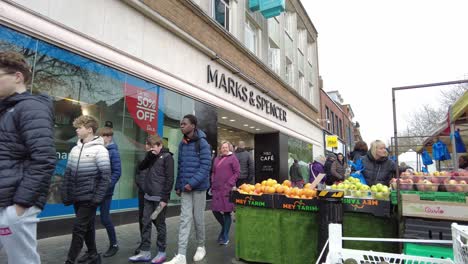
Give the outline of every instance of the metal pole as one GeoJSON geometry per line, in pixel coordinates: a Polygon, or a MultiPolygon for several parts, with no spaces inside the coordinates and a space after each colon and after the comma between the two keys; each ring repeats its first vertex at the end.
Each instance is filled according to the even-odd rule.
{"type": "Polygon", "coordinates": [[[452,111],[453,113],[452,105],[450,105],[449,108],[449,113],[450,131],[450,135],[452,146],[452,160],[453,170],[457,170],[458,168],[458,160],[456,148],[456,144],[454,135],[455,131],[455,124],[452,118],[453,118],[452,111]]]}
{"type": "Polygon", "coordinates": [[[398,143],[397,128],[396,107],[395,89],[392,89],[392,97],[393,113],[394,133],[394,138],[393,136],[394,144],[394,150],[396,161],[396,168],[397,188],[397,205],[399,209],[398,210],[398,220],[402,219],[401,218],[400,210],[401,206],[400,189],[400,184],[399,177],[400,179],[399,164],[398,143]]]}
{"type": "Polygon", "coordinates": [[[408,86],[397,87],[391,88],[394,90],[403,90],[410,89],[423,88],[437,86],[441,86],[457,84],[468,83],[468,80],[458,80],[454,81],[444,82],[434,83],[424,84],[408,86]]]}

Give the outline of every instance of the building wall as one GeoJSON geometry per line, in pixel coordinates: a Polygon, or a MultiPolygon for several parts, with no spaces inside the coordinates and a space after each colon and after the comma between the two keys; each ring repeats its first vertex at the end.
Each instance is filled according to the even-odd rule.
{"type": "MultiPolygon", "coordinates": [[[[216,89],[207,85],[207,65],[211,63],[221,71],[256,91],[256,95],[263,93],[251,86],[241,78],[236,76],[228,69],[214,62],[207,56],[192,45],[182,40],[181,38],[122,1],[109,0],[95,1],[76,1],[66,4],[62,1],[50,0],[41,5],[31,0],[17,0],[16,2],[29,8],[49,18],[119,50],[171,75],[207,93],[194,93],[195,90],[179,90],[179,92],[190,95],[231,111],[239,112],[239,107],[248,112],[243,113],[249,118],[260,120],[264,123],[266,117],[268,125],[285,133],[303,140],[316,144],[318,149],[323,148],[320,129],[292,111],[288,111],[288,123],[281,122],[274,118],[255,108],[250,108],[241,102],[235,100],[227,101],[225,93],[220,89],[216,89]],[[216,97],[216,102],[211,95],[216,97]]],[[[212,45],[214,51],[220,51],[230,58],[238,60],[242,70],[250,73],[258,78],[265,87],[277,87],[280,91],[277,95],[286,100],[307,116],[314,115],[315,111],[283,87],[255,63],[224,36],[220,34],[219,28],[210,24],[182,2],[165,0],[147,3],[152,7],[178,23],[185,27],[187,31],[212,45]]],[[[273,98],[265,94],[263,96],[273,102],[273,98]]],[[[170,87],[176,89],[180,87],[170,87]]]]}
{"type": "Polygon", "coordinates": [[[353,135],[354,130],[352,120],[352,116],[350,111],[348,107],[340,104],[334,101],[325,91],[321,90],[321,123],[325,130],[330,134],[338,135],[341,141],[345,143],[349,150],[352,150],[353,141],[354,139],[353,135]],[[335,131],[333,131],[331,112],[338,117],[338,119],[342,121],[341,137],[336,128],[336,118],[335,121],[335,131]],[[329,119],[326,118],[327,107],[330,114],[329,119]],[[349,130],[351,131],[351,141],[350,143],[349,130]],[[326,122],[328,119],[331,123],[326,122]],[[348,130],[347,127],[351,128],[348,130]]]}

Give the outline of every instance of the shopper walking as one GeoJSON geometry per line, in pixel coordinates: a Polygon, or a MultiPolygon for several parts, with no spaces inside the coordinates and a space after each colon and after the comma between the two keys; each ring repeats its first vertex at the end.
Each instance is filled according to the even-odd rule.
{"type": "Polygon", "coordinates": [[[160,264],[166,260],[166,216],[167,204],[169,200],[174,181],[174,163],[173,154],[168,149],[164,147],[162,139],[159,136],[154,135],[147,137],[146,144],[150,150],[147,154],[147,158],[149,167],[141,168],[146,171],[143,188],[144,196],[143,228],[141,238],[140,252],[128,259],[133,262],[146,262],[151,260],[151,241],[152,223],[156,226],[157,232],[157,241],[158,253],[153,259],[151,263],[160,264]],[[157,215],[152,216],[155,211],[157,215]]]}
{"type": "Polygon", "coordinates": [[[66,206],[73,205],[74,207],[76,218],[74,219],[72,239],[67,258],[66,264],[74,263],[83,246],[84,241],[87,247],[87,251],[84,256],[79,260],[92,264],[101,262],[101,257],[97,252],[95,238],[95,218],[97,206],[101,204],[105,197],[110,184],[111,172],[109,154],[104,145],[104,141],[102,137],[94,136],[98,128],[98,123],[96,119],[90,116],[85,115],[77,118],[73,123],[79,140],[77,144],[70,152],[66,170],[64,176],[62,187],[62,196],[63,202],[66,206]]]}
{"type": "Polygon", "coordinates": [[[204,214],[206,203],[206,191],[209,187],[209,180],[211,164],[211,149],[206,139],[205,133],[197,128],[198,119],[193,115],[185,115],[180,124],[181,131],[184,136],[179,146],[178,167],[178,172],[175,189],[177,194],[181,196],[181,209],[178,245],[178,253],[172,260],[166,263],[173,264],[185,264],[186,260],[187,246],[191,228],[192,220],[194,220],[197,245],[197,249],[193,259],[195,261],[200,261],[206,256],[205,241],[205,229],[204,214]]]}
{"type": "Polygon", "coordinates": [[[0,52],[0,59],[0,195],[0,247],[5,249],[9,264],[37,264],[41,262],[37,249],[36,231],[38,219],[37,217],[45,205],[52,176],[55,168],[56,154],[54,144],[54,117],[52,100],[46,95],[32,95],[26,91],[26,86],[31,80],[31,73],[30,68],[21,54],[14,52],[0,52]]]}
{"type": "Polygon", "coordinates": [[[103,200],[100,205],[100,213],[101,223],[105,226],[108,236],[110,244],[108,249],[103,255],[103,257],[110,257],[115,255],[119,249],[115,229],[110,216],[110,209],[113,195],[115,187],[121,175],[121,161],[119,152],[117,144],[113,140],[113,129],[110,127],[105,127],[98,130],[98,136],[101,136],[103,138],[105,147],[106,147],[109,153],[110,162],[111,168],[111,183],[109,187],[103,200]]]}
{"type": "Polygon", "coordinates": [[[239,162],[240,166],[240,174],[236,183],[237,188],[238,187],[244,183],[246,183],[250,184],[254,183],[254,176],[255,172],[254,163],[252,156],[246,149],[245,143],[244,141],[240,141],[239,140],[237,149],[235,151],[235,155],[237,158],[239,162]]]}
{"type": "Polygon", "coordinates": [[[361,172],[365,179],[367,184],[370,186],[380,183],[386,185],[388,185],[392,177],[394,177],[396,173],[396,165],[393,161],[388,158],[388,154],[385,143],[379,140],[373,141],[370,146],[370,149],[366,156],[363,157],[362,162],[365,169],[361,172]]]}
{"type": "MultiPolygon", "coordinates": [[[[309,168],[310,174],[309,179],[309,183],[312,183],[316,178],[320,174],[325,172],[324,169],[325,157],[321,155],[319,156],[318,156],[314,159],[313,163],[311,163],[309,168]]],[[[325,183],[326,178],[325,177],[319,182],[321,183],[325,183]]]]}
{"type": "Polygon", "coordinates": [[[291,181],[293,187],[297,187],[302,188],[304,184],[304,179],[303,179],[299,164],[297,159],[294,159],[294,161],[290,168],[289,172],[291,181]]]}
{"type": "Polygon", "coordinates": [[[232,152],[233,148],[231,142],[222,142],[220,150],[220,156],[216,157],[213,164],[211,180],[211,188],[212,196],[211,209],[216,219],[221,224],[221,231],[217,240],[220,245],[227,245],[229,242],[229,233],[232,220],[231,215],[234,209],[234,205],[229,200],[229,196],[230,192],[235,185],[240,173],[240,165],[238,159],[232,152]]]}

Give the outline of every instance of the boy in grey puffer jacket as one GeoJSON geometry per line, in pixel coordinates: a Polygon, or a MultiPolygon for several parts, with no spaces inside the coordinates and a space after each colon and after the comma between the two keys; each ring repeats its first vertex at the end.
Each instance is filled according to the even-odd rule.
{"type": "Polygon", "coordinates": [[[94,223],[97,206],[101,203],[105,196],[110,183],[110,179],[111,173],[109,155],[105,147],[103,138],[94,136],[98,126],[97,120],[90,116],[79,116],[73,123],[77,133],[79,140],[76,146],[71,150],[64,177],[62,188],[62,197],[64,205],[69,205],[73,204],[76,216],[73,229],[72,240],[68,254],[68,258],[66,264],[74,263],[83,246],[83,242],[87,244],[88,252],[79,260],[91,264],[100,263],[100,256],[97,252],[95,240],[95,228],[94,223]]]}

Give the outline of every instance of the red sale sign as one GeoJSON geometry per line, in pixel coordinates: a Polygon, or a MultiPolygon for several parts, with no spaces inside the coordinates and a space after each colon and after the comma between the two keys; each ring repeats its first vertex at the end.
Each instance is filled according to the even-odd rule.
{"type": "Polygon", "coordinates": [[[150,134],[157,134],[158,112],[158,94],[129,84],[125,84],[124,90],[125,90],[126,101],[126,105],[130,114],[135,122],[140,128],[144,130],[150,134]]]}

